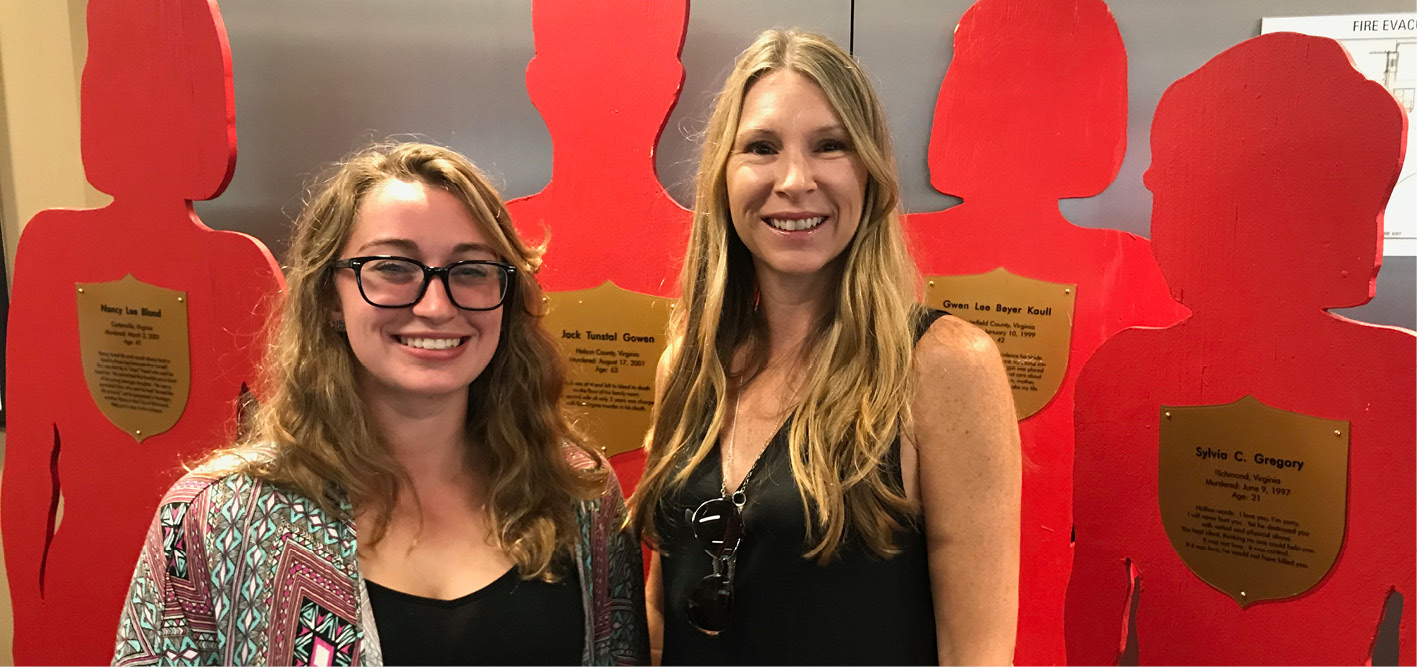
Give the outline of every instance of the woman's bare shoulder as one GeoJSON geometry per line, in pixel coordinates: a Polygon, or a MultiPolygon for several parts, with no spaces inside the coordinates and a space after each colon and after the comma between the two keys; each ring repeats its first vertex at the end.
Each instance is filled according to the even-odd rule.
{"type": "Polygon", "coordinates": [[[955,376],[978,374],[988,375],[1002,365],[1000,354],[993,338],[978,327],[958,317],[947,314],[938,318],[929,328],[915,347],[914,356],[917,367],[923,374],[923,378],[939,378],[944,374],[955,376]]]}
{"type": "Polygon", "coordinates": [[[915,394],[912,407],[917,435],[924,440],[947,443],[950,448],[962,446],[966,443],[1005,437],[1009,428],[1016,430],[1013,398],[1003,361],[993,338],[975,325],[954,316],[944,316],[934,322],[915,348],[915,394]]]}

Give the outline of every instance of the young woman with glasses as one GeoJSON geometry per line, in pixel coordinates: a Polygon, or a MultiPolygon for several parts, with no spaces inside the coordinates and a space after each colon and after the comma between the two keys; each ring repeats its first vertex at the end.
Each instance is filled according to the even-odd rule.
{"type": "Polygon", "coordinates": [[[622,529],[624,504],[610,468],[576,435],[557,406],[565,375],[555,345],[541,324],[540,250],[522,244],[499,197],[469,161],[449,150],[420,143],[372,147],[346,161],[318,188],[296,223],[283,311],[266,362],[269,381],[244,442],[213,457],[175,485],[161,505],[140,558],[120,626],[114,664],[158,661],[198,664],[609,664],[647,661],[638,542],[622,529]]]}
{"type": "Polygon", "coordinates": [[[999,354],[988,335],[959,319],[917,306],[918,279],[897,217],[898,184],[884,112],[861,67],[841,48],[818,34],[768,31],[740,55],[710,117],[698,176],[695,211],[670,347],[661,361],[657,407],[645,474],[634,499],[634,522],[656,549],[648,585],[652,642],[666,664],[843,664],[1008,663],[1012,658],[1017,609],[1020,453],[1011,395],[999,354]]]}

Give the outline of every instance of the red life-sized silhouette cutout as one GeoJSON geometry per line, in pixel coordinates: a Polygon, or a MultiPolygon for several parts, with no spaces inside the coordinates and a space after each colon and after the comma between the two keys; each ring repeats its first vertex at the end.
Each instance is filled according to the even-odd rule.
{"type": "Polygon", "coordinates": [[[1360,305],[1371,299],[1381,255],[1381,215],[1401,168],[1406,117],[1386,90],[1361,76],[1336,41],[1278,32],[1249,40],[1224,52],[1168,89],[1159,103],[1152,129],[1153,162],[1144,179],[1152,193],[1154,251],[1174,293],[1194,314],[1170,328],[1124,330],[1095,353],[1077,382],[1075,490],[1076,558],[1067,599],[1067,654],[1073,664],[1116,664],[1124,637],[1133,583],[1140,587],[1135,629],[1141,664],[1366,664],[1387,597],[1394,589],[1407,600],[1399,633],[1399,664],[1413,665],[1414,534],[1417,500],[1414,413],[1417,338],[1412,331],[1354,322],[1325,310],[1360,305]],[[1269,406],[1319,418],[1350,421],[1346,536],[1334,567],[1317,586],[1296,598],[1241,606],[1191,573],[1167,539],[1158,504],[1159,406],[1224,405],[1248,395],[1269,406]]]}
{"type": "Polygon", "coordinates": [[[1000,267],[1025,278],[1078,286],[1066,373],[1055,397],[1040,411],[1019,422],[1024,453],[1019,624],[1015,660],[1017,664],[1062,664],[1065,658],[1062,613],[1071,557],[1072,438],[1073,392],[1078,369],[1105,339],[1128,326],[1173,323],[1185,312],[1171,299],[1145,239],[1122,231],[1075,227],[1059,213],[1058,199],[1097,195],[1115,178],[1125,153],[1127,99],[1125,51],[1115,21],[1102,0],[982,0],[965,12],[954,35],[954,54],[939,93],[928,156],[932,184],[940,191],[963,198],[963,203],[946,211],[905,216],[921,271],[927,275],[966,275],[986,273],[1000,267]]]}
{"type": "Polygon", "coordinates": [[[229,47],[218,10],[211,0],[91,0],[88,4],[88,56],[81,83],[82,154],[88,181],[114,199],[100,210],[43,210],[25,227],[18,246],[7,352],[9,403],[2,499],[4,548],[14,611],[16,664],[98,664],[110,661],[120,608],[145,532],[163,492],[181,474],[181,464],[233,439],[243,385],[253,385],[268,302],[284,284],[278,266],[264,246],[247,235],[210,230],[198,220],[189,201],[215,198],[231,179],[235,157],[234,104],[229,47]],[[142,282],[187,293],[191,386],[184,413],[172,429],[137,442],[100,413],[87,387],[80,359],[75,283],[115,281],[130,273],[142,282]],[[63,498],[63,517],[51,537],[59,495],[63,498]]]}
{"type": "MultiPolygon", "coordinates": [[[[590,289],[610,280],[623,289],[656,296],[672,297],[692,215],[667,195],[655,172],[654,150],[681,89],[684,75],[679,59],[687,24],[688,0],[607,0],[591,3],[580,0],[537,0],[532,4],[536,54],[527,69],[528,93],[548,126],[553,143],[552,180],[541,192],[507,203],[523,239],[540,239],[549,228],[550,243],[539,278],[544,289],[551,292],[590,289]]],[[[643,452],[637,449],[615,456],[612,462],[627,494],[634,490],[643,467],[643,452]]]]}

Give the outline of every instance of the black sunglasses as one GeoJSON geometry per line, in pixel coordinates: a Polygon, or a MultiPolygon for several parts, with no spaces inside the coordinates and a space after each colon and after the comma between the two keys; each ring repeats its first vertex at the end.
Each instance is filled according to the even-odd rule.
{"type": "Polygon", "coordinates": [[[726,497],[718,497],[704,502],[686,516],[699,543],[712,558],[712,573],[700,580],[690,592],[687,610],[688,619],[695,628],[706,635],[715,636],[726,629],[731,615],[733,600],[733,581],[737,550],[742,540],[744,529],[741,508],[734,500],[726,497]]]}

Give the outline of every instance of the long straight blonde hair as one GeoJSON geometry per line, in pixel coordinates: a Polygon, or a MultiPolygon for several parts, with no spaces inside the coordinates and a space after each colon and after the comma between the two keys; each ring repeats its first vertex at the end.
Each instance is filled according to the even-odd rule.
{"type": "Polygon", "coordinates": [[[729,369],[735,350],[745,348],[747,364],[738,377],[752,377],[766,363],[764,324],[755,307],[757,288],[752,256],[731,225],[725,173],[747,90],[767,74],[786,69],[810,78],[824,92],[868,172],[861,222],[843,257],[836,297],[802,346],[799,360],[808,366],[803,394],[794,409],[788,437],[790,463],[808,516],[806,556],[826,563],[849,533],[858,536],[871,551],[883,557],[896,552],[892,535],[916,511],[882,465],[903,424],[909,424],[912,381],[913,316],[918,280],[898,218],[899,185],[884,111],[865,73],[848,53],[822,35],[771,29],[740,54],[708,121],[698,174],[694,217],[681,277],[681,292],[671,325],[667,380],[656,408],[644,476],[634,497],[632,520],[651,543],[657,542],[664,529],[656,523],[659,507],[715,447],[725,419],[729,369]]]}
{"type": "Polygon", "coordinates": [[[418,182],[447,191],[463,202],[499,257],[517,268],[503,311],[502,334],[490,363],[470,386],[465,430],[488,485],[487,507],[496,544],[514,560],[523,578],[556,579],[552,561],[578,539],[573,502],[598,496],[607,481],[605,467],[568,422],[558,404],[566,374],[557,346],[542,325],[543,293],[534,275],[540,268],[542,250],[522,243],[500,198],[473,164],[456,152],[426,143],[377,144],[346,159],[321,181],[297,219],[287,272],[288,287],[265,361],[262,394],[246,435],[234,448],[215,454],[208,463],[297,490],[337,516],[339,491],[374,519],[370,545],[384,536],[399,490],[409,479],[369,419],[354,377],[358,363],[344,334],[333,329],[328,318],[336,300],[331,267],[351,235],[364,197],[390,179],[418,182]]]}

